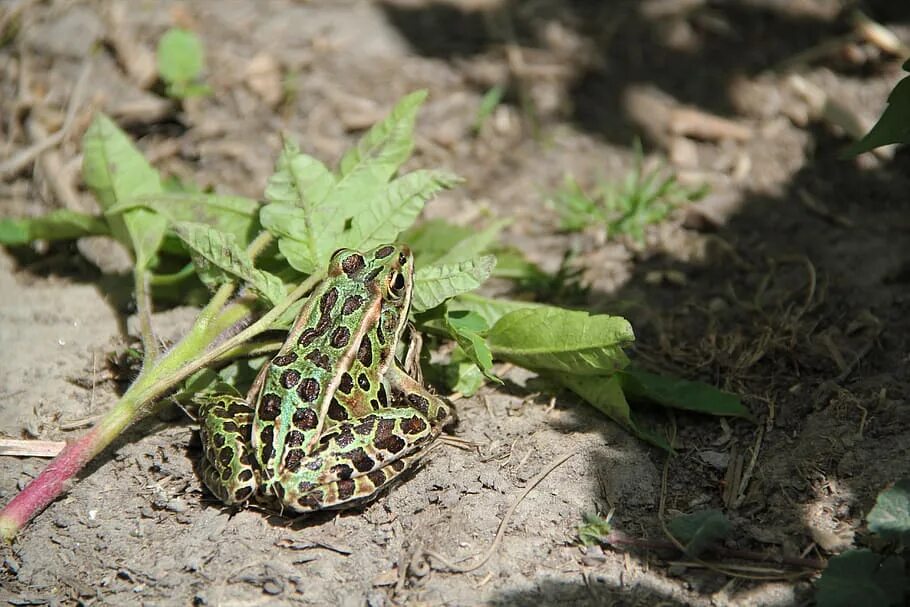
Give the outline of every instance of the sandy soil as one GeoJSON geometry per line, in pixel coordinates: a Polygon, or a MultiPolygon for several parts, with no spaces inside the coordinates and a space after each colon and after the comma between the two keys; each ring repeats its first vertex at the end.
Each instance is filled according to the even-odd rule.
{"type": "MultiPolygon", "coordinates": [[[[558,302],[630,318],[639,338],[632,356],[651,368],[703,380],[740,394],[759,423],[677,415],[679,454],[667,464],[665,454],[640,442],[574,398],[537,396],[521,370],[509,371],[507,385],[458,402],[455,436],[479,444],[479,452],[440,448],[405,482],[365,508],[290,521],[255,511],[230,512],[203,490],[193,466],[200,454],[191,420],[169,407],[135,425],[83,473],[68,493],[36,518],[2,554],[0,598],[13,604],[618,605],[791,605],[810,599],[812,575],[734,579],[647,549],[626,553],[578,546],[575,534],[584,512],[612,512],[617,527],[638,538],[662,538],[657,506],[665,498],[668,515],[710,507],[723,508],[734,524],[728,548],[823,559],[850,546],[879,490],[907,473],[910,309],[910,163],[904,151],[890,158],[839,159],[847,138],[818,115],[801,91],[819,90],[865,121],[875,118],[900,74],[900,62],[861,40],[806,61],[803,53],[849,32],[849,11],[833,0],[694,2],[319,1],[113,3],[83,0],[5,2],[0,67],[3,158],[20,151],[60,124],[81,73],[89,67],[71,134],[49,154],[0,182],[0,214],[38,214],[62,205],[60,185],[73,193],[70,203],[92,208],[78,178],[80,136],[95,109],[104,109],[128,130],[160,171],[220,191],[260,197],[285,130],[308,152],[330,162],[403,93],[427,87],[431,96],[420,116],[414,167],[445,167],[467,177],[466,185],[434,202],[425,215],[480,226],[494,217],[515,218],[502,238],[551,271],[569,248],[589,290],[558,302]],[[602,231],[561,234],[547,196],[571,173],[584,185],[622,176],[632,167],[634,136],[641,136],[649,157],[664,159],[686,183],[711,185],[708,198],[649,231],[645,245],[604,241],[602,231]],[[190,27],[204,39],[212,95],[175,107],[153,86],[153,49],[171,25],[190,27]],[[539,472],[570,451],[577,454],[546,477],[518,507],[490,561],[471,573],[448,573],[441,557],[456,563],[488,550],[504,513],[539,472]],[[505,103],[474,133],[481,97],[496,83],[510,86],[505,103]],[[718,130],[686,131],[687,109],[725,119],[718,130]]],[[[118,387],[107,358],[131,344],[129,287],[108,244],[90,241],[0,251],[0,435],[71,440],[115,401],[118,387]]],[[[6,502],[46,464],[35,457],[0,459],[0,502],[6,502]]],[[[867,2],[870,13],[910,43],[910,14],[896,3],[867,2]]],[[[192,309],[180,308],[155,315],[162,337],[175,340],[192,321],[192,309]]]]}

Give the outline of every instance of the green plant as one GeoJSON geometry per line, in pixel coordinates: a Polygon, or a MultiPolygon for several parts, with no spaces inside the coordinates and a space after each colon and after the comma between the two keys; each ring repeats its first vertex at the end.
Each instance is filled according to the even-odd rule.
{"type": "MultiPolygon", "coordinates": [[[[847,156],[856,155],[884,145],[899,143],[910,143],[910,76],[907,76],[897,83],[888,98],[888,104],[879,119],[869,132],[859,141],[850,146],[844,153],[847,156]]],[[[902,65],[904,71],[910,72],[910,59],[902,65]]]]}
{"type": "Polygon", "coordinates": [[[160,78],[165,83],[167,95],[177,99],[184,99],[189,97],[205,95],[210,93],[210,87],[199,80],[204,67],[204,51],[201,41],[197,35],[190,31],[178,28],[170,28],[160,40],[157,49],[157,65],[160,78]]]}
{"type": "Polygon", "coordinates": [[[561,229],[568,231],[579,231],[590,225],[599,225],[605,227],[608,238],[627,234],[638,241],[643,241],[645,227],[664,220],[671,213],[679,207],[702,198],[707,192],[707,186],[692,188],[680,184],[675,175],[660,167],[650,170],[645,170],[640,143],[636,142],[634,167],[621,183],[602,183],[590,194],[586,193],[571,176],[566,176],[563,187],[552,195],[551,204],[560,213],[561,229]]]}
{"type": "Polygon", "coordinates": [[[904,479],[879,494],[875,505],[866,517],[868,528],[875,535],[873,544],[877,550],[861,549],[852,549],[832,558],[816,585],[816,599],[819,607],[838,607],[862,604],[872,607],[888,607],[906,604],[910,590],[910,580],[905,559],[901,556],[910,546],[910,479],[904,479]]]}
{"type": "Polygon", "coordinates": [[[286,140],[261,202],[242,197],[166,190],[160,177],[120,129],[104,115],[97,116],[85,135],[83,177],[104,211],[99,217],[59,210],[40,218],[0,220],[0,244],[21,245],[36,239],[69,239],[92,234],[106,234],[127,245],[134,258],[133,274],[143,353],[142,371],[107,415],[83,437],[69,444],[53,462],[0,512],[0,536],[11,539],[25,523],[64,490],[66,482],[165,393],[182,402],[220,382],[236,384],[261,362],[244,360],[276,350],[280,343],[260,337],[267,331],[289,327],[307,294],[322,278],[330,255],[340,247],[362,249],[405,237],[411,244],[417,261],[412,309],[420,330],[458,343],[453,358],[455,385],[474,390],[487,379],[495,380],[493,358],[528,367],[572,390],[636,434],[666,447],[657,435],[638,429],[624,393],[627,389],[662,404],[724,415],[747,416],[738,400],[703,384],[650,376],[632,368],[623,349],[635,339],[629,323],[620,317],[588,314],[540,304],[487,298],[468,293],[493,273],[496,259],[487,252],[494,247],[503,221],[478,232],[440,222],[411,227],[429,198],[461,181],[446,171],[422,170],[398,174],[413,149],[413,122],[426,94],[420,91],[404,97],[384,120],[373,126],[343,157],[334,172],[286,140]],[[161,352],[152,323],[152,297],[161,285],[172,286],[198,280],[213,293],[186,336],[169,350],[161,352]],[[676,381],[677,394],[668,393],[667,381],[676,381]]]}

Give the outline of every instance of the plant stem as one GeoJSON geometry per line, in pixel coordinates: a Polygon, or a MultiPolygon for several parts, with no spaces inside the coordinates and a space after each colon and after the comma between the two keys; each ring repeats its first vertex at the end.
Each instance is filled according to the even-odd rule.
{"type": "Polygon", "coordinates": [[[158,342],[155,336],[151,323],[152,307],[149,285],[149,275],[147,270],[137,265],[133,270],[135,294],[137,309],[137,315],[139,320],[141,341],[143,346],[143,366],[150,365],[157,359],[159,352],[158,342]]]}
{"type": "Polygon", "coordinates": [[[194,372],[216,361],[223,360],[224,355],[242,346],[249,340],[267,329],[294,302],[308,292],[323,278],[316,273],[305,280],[281,302],[244,330],[214,347],[212,343],[223,331],[241,320],[250,311],[245,303],[224,307],[235,289],[232,284],[222,285],[199,315],[193,327],[185,337],[169,351],[154,362],[145,366],[139,376],[110,412],[105,415],[88,433],[70,444],[0,512],[0,537],[10,542],[24,525],[64,491],[68,482],[82,467],[107,446],[144,411],[147,406],[165,394],[194,372]]]}

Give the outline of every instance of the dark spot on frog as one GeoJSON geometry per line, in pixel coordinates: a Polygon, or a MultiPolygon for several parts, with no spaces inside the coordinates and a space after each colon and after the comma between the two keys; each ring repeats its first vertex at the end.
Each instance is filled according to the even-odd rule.
{"type": "Polygon", "coordinates": [[[338,290],[334,287],[332,287],[321,297],[320,308],[323,317],[329,314],[337,301],[338,297],[338,290]]]}
{"type": "Polygon", "coordinates": [[[307,408],[305,409],[299,409],[295,411],[292,417],[292,421],[295,427],[304,431],[315,429],[318,423],[318,415],[311,409],[307,408]]]}
{"type": "Polygon", "coordinates": [[[381,486],[387,481],[385,472],[381,470],[374,470],[366,475],[376,488],[381,486]]]}
{"type": "Polygon", "coordinates": [[[400,421],[401,431],[408,435],[418,434],[422,432],[427,428],[427,424],[422,419],[416,416],[400,421]]]}
{"type": "Polygon", "coordinates": [[[302,445],[304,441],[304,437],[303,433],[297,430],[289,432],[285,442],[287,446],[292,447],[298,447],[302,445]]]}
{"type": "Polygon", "coordinates": [[[342,315],[348,315],[360,308],[363,303],[363,299],[357,295],[351,295],[346,298],[342,306],[342,315]]]}
{"type": "Polygon", "coordinates": [[[262,396],[259,406],[258,414],[261,420],[272,421],[276,419],[280,411],[281,405],[281,397],[273,393],[267,393],[262,396]]]}
{"type": "Polygon", "coordinates": [[[301,383],[297,391],[302,401],[307,402],[314,402],[320,393],[320,383],[314,378],[305,378],[301,383]]]}
{"type": "Polygon", "coordinates": [[[425,398],[415,393],[411,393],[406,396],[407,400],[413,408],[425,415],[427,415],[428,410],[429,406],[429,401],[425,398]]]}
{"type": "Polygon", "coordinates": [[[342,269],[349,277],[363,268],[365,264],[364,258],[359,254],[355,253],[344,259],[341,264],[342,269]]]}
{"type": "Polygon", "coordinates": [[[343,480],[337,482],[339,500],[346,501],[352,497],[355,489],[355,485],[354,481],[350,480],[343,480]]]}
{"type": "Polygon", "coordinates": [[[292,369],[286,369],[280,377],[280,384],[286,389],[292,389],[296,386],[302,376],[299,371],[292,369]]]}
{"type": "Polygon", "coordinates": [[[285,465],[284,463],[285,470],[292,472],[299,470],[303,456],[303,451],[300,449],[289,450],[285,458],[285,465]]]}
{"type": "Polygon", "coordinates": [[[347,345],[350,338],[350,331],[347,327],[339,326],[333,331],[330,342],[333,347],[341,348],[347,345]]]}
{"type": "Polygon", "coordinates": [[[341,376],[338,387],[338,390],[347,395],[349,395],[353,388],[353,378],[349,373],[345,372],[341,376]]]}
{"type": "Polygon", "coordinates": [[[378,249],[374,255],[375,259],[380,259],[390,256],[394,251],[394,246],[388,245],[378,249]]]}
{"type": "Polygon", "coordinates": [[[234,456],[234,452],[232,448],[228,446],[225,446],[219,451],[218,456],[219,461],[222,465],[226,467],[230,466],[232,460],[234,456]]]}
{"type": "Polygon", "coordinates": [[[330,473],[336,478],[342,480],[350,479],[353,472],[353,470],[350,465],[344,464],[336,464],[330,469],[330,473]]]}
{"type": "Polygon", "coordinates": [[[329,357],[321,352],[319,349],[313,349],[306,357],[306,359],[318,367],[326,371],[331,371],[331,367],[329,357]]]}
{"type": "Polygon", "coordinates": [[[272,360],[272,364],[276,366],[282,367],[291,364],[296,361],[298,357],[296,353],[292,352],[284,355],[277,356],[272,360]]]}
{"type": "Polygon", "coordinates": [[[307,346],[311,344],[320,334],[313,328],[307,328],[302,332],[298,341],[298,344],[302,346],[307,346]]]}
{"type": "Polygon", "coordinates": [[[369,380],[365,373],[359,373],[357,380],[358,386],[364,391],[369,391],[371,385],[369,380]]]}
{"type": "Polygon", "coordinates": [[[333,397],[328,409],[328,417],[333,420],[338,421],[342,421],[347,420],[349,416],[347,412],[337,399],[333,397]]]}
{"type": "Polygon", "coordinates": [[[260,434],[261,452],[261,461],[265,463],[272,459],[274,453],[274,449],[272,444],[274,435],[274,427],[270,425],[262,429],[260,434]]]}
{"type": "Polygon", "coordinates": [[[366,472],[370,470],[374,467],[374,463],[373,459],[369,457],[364,449],[359,447],[346,454],[357,471],[362,472],[366,472]]]}
{"type": "Polygon", "coordinates": [[[247,482],[253,479],[253,474],[252,470],[248,469],[244,469],[239,473],[238,478],[242,482],[247,482]]]}

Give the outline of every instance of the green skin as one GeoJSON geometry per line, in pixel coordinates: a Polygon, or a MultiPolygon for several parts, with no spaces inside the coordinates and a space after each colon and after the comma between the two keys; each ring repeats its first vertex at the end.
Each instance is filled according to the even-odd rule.
{"type": "Polygon", "coordinates": [[[332,255],[326,280],[308,299],[278,354],[261,370],[245,400],[234,396],[209,397],[200,406],[202,443],[204,447],[203,478],[209,489],[227,505],[240,505],[252,500],[272,510],[304,512],[350,506],[370,499],[417,460],[434,441],[450,418],[449,406],[399,367],[394,354],[407,321],[413,282],[413,256],[405,245],[384,245],[364,253],[343,249],[332,255]]]}

